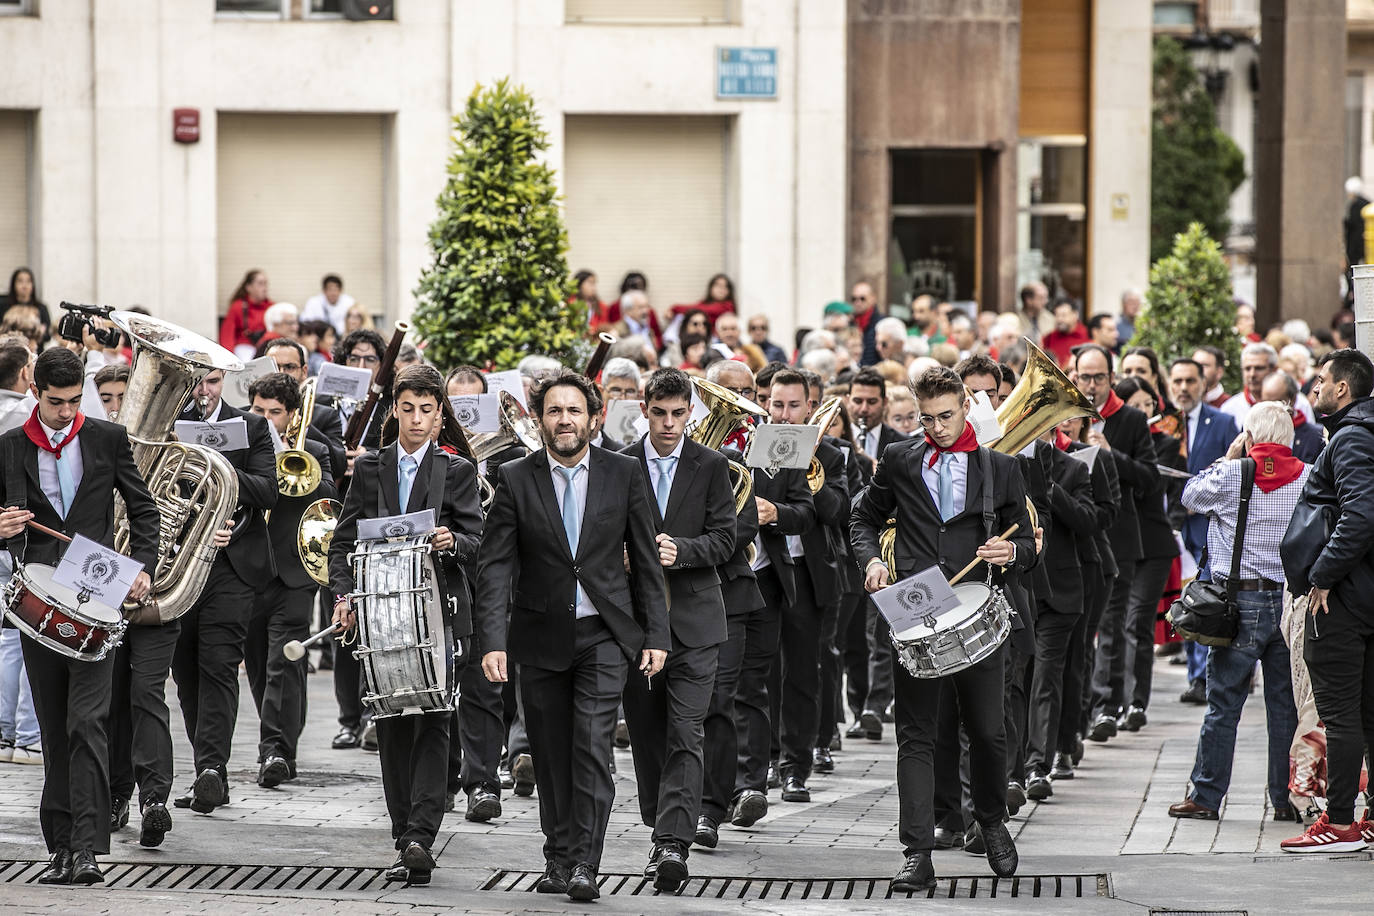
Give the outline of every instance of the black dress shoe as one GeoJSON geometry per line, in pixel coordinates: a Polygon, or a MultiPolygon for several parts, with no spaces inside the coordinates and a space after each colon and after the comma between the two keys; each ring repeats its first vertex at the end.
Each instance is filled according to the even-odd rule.
{"type": "Polygon", "coordinates": [[[360,745],[360,740],[357,731],[346,726],[341,728],[332,741],[330,746],[334,749],[357,749],[360,745]]]}
{"type": "Polygon", "coordinates": [[[707,848],[713,849],[718,846],[719,838],[718,826],[712,819],[702,814],[698,820],[694,840],[694,844],[707,848]]]}
{"type": "Polygon", "coordinates": [[[174,807],[180,809],[189,809],[193,798],[192,793],[188,790],[186,793],[175,798],[173,802],[174,807]]]}
{"type": "Polygon", "coordinates": [[[592,901],[598,899],[600,895],[596,869],[589,864],[584,863],[576,866],[573,870],[567,885],[567,894],[571,899],[582,902],[592,901]]]}
{"type": "Polygon", "coordinates": [[[675,892],[688,879],[688,872],[685,853],[675,844],[663,846],[658,857],[658,861],[655,875],[654,886],[658,891],[675,892]]]}
{"type": "Polygon", "coordinates": [[[1277,822],[1284,821],[1299,821],[1298,811],[1289,803],[1274,805],[1272,819],[1277,822]]]}
{"type": "Polygon", "coordinates": [[[531,754],[518,754],[512,766],[513,790],[515,795],[522,797],[528,797],[533,794],[536,782],[535,770],[531,754]]]}
{"type": "Polygon", "coordinates": [[[1027,796],[1025,788],[1019,783],[1014,781],[1009,781],[1006,793],[1006,804],[1009,816],[1015,816],[1025,804],[1027,800],[1027,796]]]}
{"type": "Polygon", "coordinates": [[[76,851],[72,858],[71,883],[75,885],[88,885],[105,882],[104,876],[96,861],[95,854],[89,849],[76,851]]]}
{"type": "Polygon", "coordinates": [[[661,844],[654,842],[649,857],[643,872],[644,877],[654,877],[656,873],[660,855],[665,847],[661,844]]]}
{"type": "Polygon", "coordinates": [[[546,868],[543,875],[536,885],[536,892],[547,894],[567,894],[570,877],[570,871],[566,866],[550,860],[546,862],[546,868]]]}
{"type": "Polygon", "coordinates": [[[384,883],[398,883],[396,882],[409,883],[410,877],[409,870],[404,864],[404,858],[402,853],[398,853],[397,859],[393,865],[384,872],[384,883]]]}
{"type": "Polygon", "coordinates": [[[981,856],[986,853],[986,846],[980,826],[975,823],[968,827],[964,837],[963,847],[965,852],[972,855],[981,856]]]}
{"type": "Polygon", "coordinates": [[[445,796],[445,812],[453,812],[456,808],[456,793],[452,791],[446,791],[445,796]]]}
{"type": "Polygon", "coordinates": [[[1081,733],[1076,733],[1074,747],[1071,755],[1072,763],[1076,766],[1080,764],[1085,754],[1085,744],[1081,733]]]}
{"type": "Polygon", "coordinates": [[[813,770],[818,773],[822,773],[826,774],[833,773],[835,768],[834,760],[828,747],[818,747],[813,750],[813,770]]]}
{"type": "Polygon", "coordinates": [[[861,721],[857,720],[845,730],[844,737],[851,739],[859,739],[865,737],[866,731],[861,721]]]}
{"type": "Polygon", "coordinates": [[[734,806],[734,810],[731,820],[734,826],[747,828],[752,826],[767,814],[768,806],[767,798],[763,793],[756,790],[745,790],[737,798],[734,806]]]}
{"type": "Polygon", "coordinates": [[[995,875],[1004,878],[1008,878],[1014,875],[1020,862],[1014,842],[1004,823],[999,822],[991,825],[984,825],[981,830],[983,841],[986,847],[986,856],[995,875]]]}
{"type": "Polygon", "coordinates": [[[413,872],[418,871],[431,871],[438,866],[430,851],[419,843],[411,841],[402,852],[400,862],[413,872]]]}
{"type": "Polygon", "coordinates": [[[290,770],[286,760],[279,756],[269,756],[261,764],[257,780],[259,786],[265,788],[274,788],[290,777],[290,770]]]}
{"type": "Polygon", "coordinates": [[[630,737],[627,724],[624,719],[618,720],[614,734],[614,746],[619,749],[628,749],[630,746],[630,737]]]}
{"type": "Polygon", "coordinates": [[[918,853],[907,857],[902,868],[892,880],[890,884],[890,892],[894,894],[901,893],[917,893],[931,890],[937,885],[932,860],[929,853],[918,853]]]}
{"type": "Polygon", "coordinates": [[[811,795],[803,779],[795,776],[789,775],[783,783],[781,797],[784,802],[811,802],[811,795]]]}
{"type": "Polygon", "coordinates": [[[370,719],[364,724],[359,736],[359,746],[365,751],[377,752],[379,748],[377,736],[377,727],[374,720],[370,719]]]}
{"type": "Polygon", "coordinates": [[[828,749],[833,752],[843,750],[842,740],[837,728],[828,746],[828,749]]]}
{"type": "Polygon", "coordinates": [[[1117,735],[1118,729],[1115,717],[1107,714],[1101,714],[1093,722],[1088,737],[1095,742],[1104,742],[1117,735]]]}
{"type": "Polygon", "coordinates": [[[170,813],[162,802],[152,802],[143,807],[142,818],[142,824],[139,841],[141,846],[152,848],[159,846],[163,841],[166,833],[170,832],[172,828],[172,818],[170,813]]]}
{"type": "Polygon", "coordinates": [[[73,857],[69,850],[60,847],[54,853],[47,868],[37,878],[38,884],[53,885],[61,885],[70,884],[73,866],[73,857]]]}
{"type": "Polygon", "coordinates": [[[297,771],[297,762],[293,759],[287,759],[288,775],[285,781],[291,781],[296,779],[298,774],[297,771]]]}
{"type": "Polygon", "coordinates": [[[934,845],[936,849],[948,849],[964,845],[964,834],[960,831],[941,826],[937,826],[934,831],[934,845]]]}
{"type": "Polygon", "coordinates": [[[768,767],[766,780],[766,784],[769,789],[781,788],[782,783],[782,779],[776,762],[771,762],[768,767]]]}
{"type": "Polygon", "coordinates": [[[1050,779],[1056,781],[1071,780],[1075,777],[1073,761],[1069,755],[1062,753],[1057,753],[1051,770],[1049,774],[1050,779]]]}
{"type": "Polygon", "coordinates": [[[1026,784],[1026,794],[1029,798],[1038,802],[1043,801],[1053,796],[1053,788],[1049,779],[1043,773],[1035,772],[1030,775],[1026,784]]]}
{"type": "Polygon", "coordinates": [[[201,813],[210,813],[217,807],[228,803],[229,797],[222,778],[218,771],[208,767],[198,775],[192,787],[192,799],[190,803],[191,810],[201,813]]]}
{"type": "Polygon", "coordinates": [[[484,787],[476,787],[469,793],[465,819],[469,821],[483,823],[500,816],[502,812],[502,806],[499,796],[484,787]]]}
{"type": "Polygon", "coordinates": [[[881,717],[875,711],[866,709],[861,713],[859,721],[863,736],[872,741],[878,741],[882,739],[883,729],[883,723],[881,717]]]}
{"type": "Polygon", "coordinates": [[[130,804],[128,799],[116,797],[112,799],[111,821],[110,828],[112,832],[119,830],[127,825],[130,817],[130,804]]]}

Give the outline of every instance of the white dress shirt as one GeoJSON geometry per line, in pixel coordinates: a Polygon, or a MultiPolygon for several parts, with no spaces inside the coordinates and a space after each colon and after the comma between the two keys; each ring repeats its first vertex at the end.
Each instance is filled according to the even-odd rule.
{"type": "Polygon", "coordinates": [[[1189,453],[1191,453],[1198,425],[1201,419],[1201,401],[1186,415],[1186,447],[1189,453]]]}
{"type": "MultiPolygon", "coordinates": [[[[56,457],[50,452],[44,449],[38,449],[38,467],[40,486],[51,505],[63,516],[70,512],[71,507],[63,504],[56,457]]],[[[79,490],[83,471],[83,463],[78,440],[61,449],[70,471],[73,485],[73,494],[79,490]]],[[[69,423],[61,430],[53,430],[40,420],[40,427],[50,442],[55,446],[71,434],[73,423],[69,423]]]]}
{"type": "Polygon", "coordinates": [[[647,461],[651,487],[650,495],[657,503],[657,496],[660,471],[658,459],[670,457],[676,459],[672,466],[672,470],[668,472],[669,486],[669,492],[675,480],[676,471],[679,467],[686,437],[682,436],[673,450],[668,456],[660,456],[650,441],[647,435],[644,440],[644,451],[647,461]]]}
{"type": "MultiPolygon", "coordinates": [[[[953,516],[964,512],[966,498],[968,463],[970,452],[949,452],[953,457],[950,470],[953,486],[953,516]]],[[[940,458],[932,466],[929,459],[934,449],[929,449],[922,455],[922,478],[926,485],[937,511],[940,509],[940,497],[939,478],[940,458]]]]}
{"type": "MultiPolygon", "coordinates": [[[[574,491],[573,496],[578,507],[578,520],[580,525],[585,522],[585,516],[588,485],[590,451],[587,451],[576,466],[582,469],[574,476],[573,483],[574,491]]],[[[560,469],[564,467],[552,455],[548,455],[551,477],[561,524],[561,515],[565,492],[568,483],[560,469]]],[[[576,591],[577,597],[575,615],[578,619],[598,615],[598,611],[588,597],[585,588],[578,587],[576,591]]]]}
{"type": "Polygon", "coordinates": [[[878,451],[880,438],[880,434],[882,426],[880,424],[866,431],[863,446],[865,452],[871,457],[875,459],[879,457],[878,451]]]}

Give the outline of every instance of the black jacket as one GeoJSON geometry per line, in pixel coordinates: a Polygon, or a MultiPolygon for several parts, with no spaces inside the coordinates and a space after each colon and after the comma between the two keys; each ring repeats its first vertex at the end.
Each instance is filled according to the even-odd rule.
{"type": "Polygon", "coordinates": [[[1120,483],[1121,495],[1120,511],[1109,533],[1113,553],[1117,563],[1134,563],[1143,556],[1142,540],[1137,503],[1146,495],[1158,492],[1160,478],[1156,465],[1156,456],[1145,415],[1134,408],[1123,406],[1104,421],[1103,434],[1110,445],[1110,455],[1114,462],[1120,483]]]}
{"type": "Polygon", "coordinates": [[[331,473],[329,449],[312,437],[305,441],[306,451],[319,461],[323,472],[320,485],[312,493],[299,497],[278,495],[277,503],[267,521],[267,527],[275,560],[276,574],[288,588],[314,588],[317,584],[305,570],[300,558],[297,542],[297,534],[301,517],[307,507],[321,499],[337,499],[338,495],[331,473]]]}
{"type": "Polygon", "coordinates": [[[1304,490],[1304,498],[1315,505],[1334,505],[1337,515],[1329,540],[1311,567],[1309,579],[1313,586],[1332,590],[1339,603],[1360,618],[1374,618],[1368,599],[1374,592],[1374,430],[1374,398],[1364,398],[1321,420],[1329,434],[1328,443],[1310,472],[1304,490]]]}
{"type": "Polygon", "coordinates": [[[1049,484],[1049,495],[1053,524],[1045,542],[1043,565],[1047,568],[1053,587],[1049,593],[1037,596],[1057,613],[1077,614],[1085,610],[1079,544],[1085,541],[1091,546],[1093,536],[1100,525],[1093,501],[1092,476],[1085,464],[1055,448],[1049,484]]]}
{"type": "Polygon", "coordinates": [[[1315,464],[1326,443],[1321,430],[1317,425],[1310,422],[1306,422],[1295,428],[1295,435],[1292,447],[1293,455],[1308,464],[1315,464]]]}
{"type": "MultiPolygon", "coordinates": [[[[1141,558],[1146,559],[1171,558],[1179,555],[1178,542],[1172,532],[1182,527],[1183,515],[1181,511],[1172,519],[1168,507],[1171,496],[1176,504],[1181,491],[1181,480],[1160,475],[1158,485],[1153,491],[1136,493],[1136,504],[1142,543],[1141,558]]],[[[1186,471],[1186,460],[1179,451],[1179,439],[1163,432],[1150,434],[1156,463],[1186,471]]]]}
{"type": "Polygon", "coordinates": [[[805,470],[781,469],[771,479],[763,469],[753,468],[754,497],[761,497],[773,503],[777,510],[777,521],[759,527],[759,539],[781,584],[786,601],[790,605],[796,601],[796,564],[788,548],[787,535],[805,536],[817,523],[815,503],[807,484],[805,470]]]}
{"type": "Polygon", "coordinates": [[[825,474],[825,484],[812,496],[818,523],[800,537],[804,553],[804,565],[808,573],[817,607],[831,607],[838,601],[843,585],[841,566],[849,566],[846,531],[851,506],[845,472],[845,458],[840,450],[823,439],[815,452],[825,474]]]}
{"type": "MultiPolygon", "coordinates": [[[[1092,505],[1096,524],[1090,535],[1078,534],[1077,541],[1080,563],[1086,566],[1100,566],[1099,575],[1113,577],[1118,571],[1109,541],[1108,533],[1120,511],[1121,495],[1114,462],[1105,460],[1100,453],[1090,471],[1092,505]]],[[[1066,455],[1092,447],[1082,443],[1072,442],[1066,450],[1066,455]]]]}

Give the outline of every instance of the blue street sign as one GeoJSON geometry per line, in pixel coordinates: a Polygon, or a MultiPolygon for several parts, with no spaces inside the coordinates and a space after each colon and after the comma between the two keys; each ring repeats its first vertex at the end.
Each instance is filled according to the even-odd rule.
{"type": "Polygon", "coordinates": [[[722,48],[716,51],[717,98],[777,99],[777,48],[722,48]]]}

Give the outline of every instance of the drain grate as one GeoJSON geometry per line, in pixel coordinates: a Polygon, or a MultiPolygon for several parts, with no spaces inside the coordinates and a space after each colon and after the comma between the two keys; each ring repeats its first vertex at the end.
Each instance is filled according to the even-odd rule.
{"type": "MultiPolygon", "coordinates": [[[[147,888],[163,890],[192,890],[221,892],[327,890],[365,891],[381,880],[384,869],[374,868],[321,866],[177,864],[114,863],[104,865],[106,888],[147,888]]],[[[47,866],[47,861],[15,861],[0,864],[0,884],[32,884],[47,866]]]]}
{"type": "MultiPolygon", "coordinates": [[[[860,900],[889,898],[889,877],[817,878],[696,876],[689,879],[672,896],[722,899],[787,900],[860,900]]],[[[986,876],[957,876],[940,878],[935,889],[922,895],[928,898],[973,899],[1005,897],[1072,898],[1110,896],[1105,874],[1020,875],[1009,879],[986,876]]],[[[654,889],[652,879],[639,874],[605,873],[598,880],[603,895],[654,896],[660,893],[654,889]]],[[[510,892],[532,892],[543,872],[501,870],[481,885],[480,890],[510,892]]]]}

